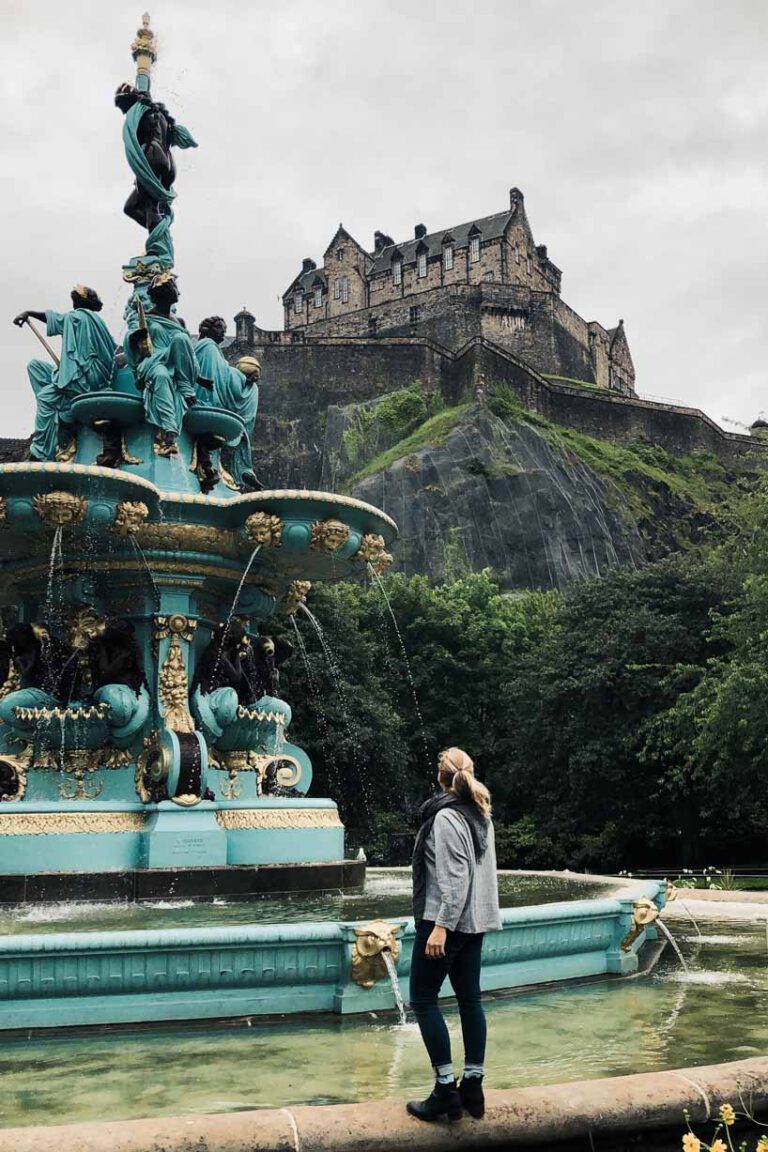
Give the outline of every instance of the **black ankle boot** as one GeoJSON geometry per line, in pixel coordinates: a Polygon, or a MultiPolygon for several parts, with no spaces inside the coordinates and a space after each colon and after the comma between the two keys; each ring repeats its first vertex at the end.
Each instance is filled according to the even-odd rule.
{"type": "Polygon", "coordinates": [[[482,1076],[472,1076],[467,1078],[462,1078],[458,1088],[458,1092],[463,1106],[472,1117],[479,1119],[483,1117],[485,1112],[485,1103],[482,1076]]]}
{"type": "Polygon", "coordinates": [[[424,1101],[409,1101],[406,1106],[409,1114],[421,1120],[432,1122],[445,1117],[452,1122],[461,1119],[463,1114],[462,1102],[455,1081],[448,1084],[442,1084],[436,1081],[432,1093],[424,1101]]]}

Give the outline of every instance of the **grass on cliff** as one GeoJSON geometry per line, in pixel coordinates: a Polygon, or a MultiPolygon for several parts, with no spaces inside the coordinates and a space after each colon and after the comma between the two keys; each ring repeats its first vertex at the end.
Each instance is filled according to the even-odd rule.
{"type": "Polygon", "coordinates": [[[369,476],[386,469],[401,459],[430,444],[439,444],[448,432],[459,423],[473,405],[468,403],[443,409],[420,425],[410,434],[376,456],[346,482],[345,488],[349,489],[369,476]]]}
{"type": "Polygon", "coordinates": [[[639,441],[620,443],[591,436],[570,427],[557,424],[524,408],[511,390],[499,385],[489,395],[489,407],[499,417],[512,419],[535,428],[551,443],[565,449],[602,477],[612,482],[624,495],[636,519],[640,522],[656,515],[657,505],[652,496],[665,489],[694,511],[705,513],[722,522],[738,515],[738,507],[744,495],[745,484],[734,483],[734,477],[713,453],[674,456],[659,446],[639,441]]]}
{"type": "MultiPolygon", "coordinates": [[[[656,445],[640,441],[620,443],[594,437],[567,426],[559,425],[523,407],[514,392],[504,385],[495,385],[488,391],[487,406],[498,417],[534,428],[551,444],[581,461],[600,477],[612,483],[624,498],[641,531],[653,534],[658,516],[670,515],[669,500],[683,513],[701,517],[700,529],[707,523],[726,527],[740,522],[740,506],[750,485],[746,478],[735,477],[714,454],[706,453],[677,457],[656,445]]],[[[438,445],[475,405],[466,403],[443,409],[420,424],[399,440],[373,457],[345,483],[346,490],[428,445],[438,445]]]]}

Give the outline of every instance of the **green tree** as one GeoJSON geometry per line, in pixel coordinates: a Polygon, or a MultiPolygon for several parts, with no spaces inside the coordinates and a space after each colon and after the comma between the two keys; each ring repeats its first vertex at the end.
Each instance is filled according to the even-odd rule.
{"type": "Polygon", "coordinates": [[[576,587],[565,596],[552,628],[520,661],[509,690],[516,718],[503,759],[508,771],[494,781],[511,834],[510,848],[518,847],[520,860],[525,864],[613,869],[649,862],[654,855],[678,854],[679,814],[663,791],[657,758],[645,754],[649,725],[675,703],[688,677],[702,674],[712,653],[709,631],[710,613],[722,603],[727,572],[723,565],[674,559],[638,571],[616,570],[601,580],[576,587]]]}

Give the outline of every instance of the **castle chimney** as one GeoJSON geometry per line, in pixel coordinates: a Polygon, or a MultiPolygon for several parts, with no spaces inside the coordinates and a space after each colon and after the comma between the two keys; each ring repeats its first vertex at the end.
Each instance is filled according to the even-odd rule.
{"type": "Polygon", "coordinates": [[[255,327],[256,321],[255,316],[248,311],[244,306],[234,319],[235,323],[236,340],[238,343],[251,346],[255,341],[255,327]]]}
{"type": "Polygon", "coordinates": [[[519,206],[522,206],[524,202],[524,197],[522,192],[516,187],[511,188],[509,193],[510,209],[513,210],[519,206]]]}
{"type": "Polygon", "coordinates": [[[418,240],[423,238],[427,233],[427,227],[423,224],[420,223],[415,226],[414,231],[414,238],[418,240]]]}
{"type": "Polygon", "coordinates": [[[302,262],[302,272],[306,273],[310,271],[315,270],[317,266],[315,261],[310,258],[305,258],[302,262]]]}
{"type": "Polygon", "coordinates": [[[539,257],[543,259],[548,259],[548,253],[547,246],[543,244],[536,246],[536,252],[539,257]]]}
{"type": "Polygon", "coordinates": [[[374,254],[378,255],[386,248],[394,244],[393,238],[378,230],[374,234],[374,254]]]}

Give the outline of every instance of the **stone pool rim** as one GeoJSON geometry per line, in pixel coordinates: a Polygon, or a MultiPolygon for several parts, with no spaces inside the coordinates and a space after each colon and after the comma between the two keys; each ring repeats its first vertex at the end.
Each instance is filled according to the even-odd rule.
{"type": "Polygon", "coordinates": [[[661,1133],[681,1136],[685,1130],[684,1111],[689,1113],[693,1128],[715,1117],[720,1106],[728,1102],[741,1112],[748,1103],[751,1115],[768,1114],[768,1060],[768,1056],[727,1063],[488,1092],[488,1109],[483,1122],[466,1117],[458,1124],[423,1124],[406,1115],[403,1100],[380,1099],[351,1104],[308,1105],[217,1114],[191,1115],[150,1119],[0,1129],[0,1152],[190,1152],[194,1148],[210,1152],[371,1152],[402,1152],[408,1149],[436,1152],[453,1149],[501,1149],[545,1144],[551,1147],[600,1138],[604,1148],[616,1136],[661,1133]]]}

